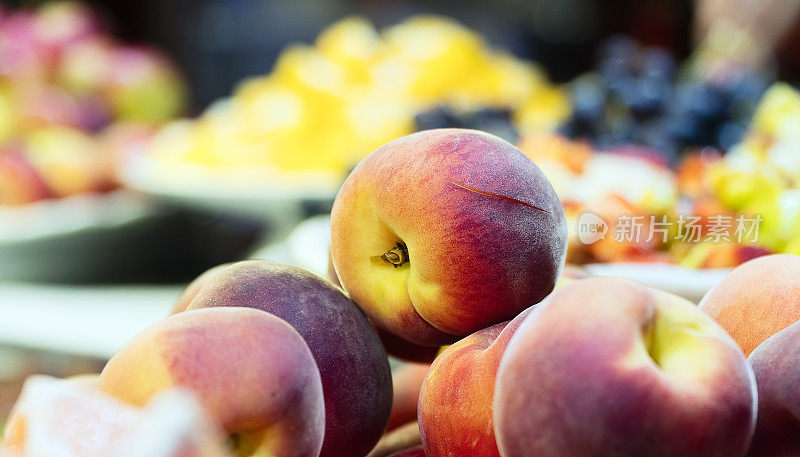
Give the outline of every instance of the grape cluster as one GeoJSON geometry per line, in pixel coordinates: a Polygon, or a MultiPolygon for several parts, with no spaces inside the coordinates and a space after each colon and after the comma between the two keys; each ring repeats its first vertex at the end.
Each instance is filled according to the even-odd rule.
{"type": "Polygon", "coordinates": [[[635,144],[658,150],[668,159],[673,159],[688,148],[710,146],[725,151],[742,138],[759,99],[771,82],[765,76],[757,74],[744,74],[721,83],[714,84],[681,77],[674,58],[665,50],[642,47],[628,37],[614,37],[602,44],[599,50],[599,62],[595,71],[579,76],[570,85],[572,116],[559,127],[559,132],[570,138],[591,140],[602,150],[625,144],[635,144]]]}
{"type": "Polygon", "coordinates": [[[516,143],[519,138],[518,132],[512,121],[512,113],[510,109],[484,107],[473,110],[457,110],[446,105],[440,105],[415,114],[415,127],[416,131],[440,128],[463,128],[481,130],[495,135],[512,143],[516,143]]]}

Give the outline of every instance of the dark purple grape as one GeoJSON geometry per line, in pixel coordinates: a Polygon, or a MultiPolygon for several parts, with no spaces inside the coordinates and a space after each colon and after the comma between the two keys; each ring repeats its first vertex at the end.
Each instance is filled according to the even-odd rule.
{"type": "Polygon", "coordinates": [[[738,78],[727,85],[730,99],[730,105],[728,111],[729,117],[733,120],[743,122],[747,122],[754,112],[761,98],[771,83],[763,75],[753,74],[747,74],[738,78]]]}
{"type": "Polygon", "coordinates": [[[652,78],[662,80],[669,81],[674,77],[675,69],[675,60],[669,53],[664,50],[658,49],[648,49],[643,55],[641,61],[641,75],[645,78],[652,78]]]}
{"type": "Polygon", "coordinates": [[[417,113],[415,117],[415,127],[417,131],[442,128],[452,127],[452,117],[449,109],[445,107],[441,106],[417,113]]]}
{"type": "Polygon", "coordinates": [[[699,139],[703,137],[702,126],[702,121],[695,117],[689,114],[673,114],[664,118],[653,126],[654,129],[661,130],[670,137],[682,143],[693,144],[697,143],[699,139]]]}
{"type": "Polygon", "coordinates": [[[574,118],[591,123],[599,122],[602,118],[605,111],[607,99],[606,94],[600,79],[593,77],[582,77],[573,82],[570,93],[574,118]]]}
{"type": "Polygon", "coordinates": [[[594,139],[596,135],[596,129],[594,124],[581,119],[575,118],[574,116],[560,125],[556,132],[570,139],[594,139]]]}
{"type": "Polygon", "coordinates": [[[463,128],[481,130],[493,134],[511,142],[518,141],[518,133],[511,120],[511,111],[507,109],[499,109],[484,107],[474,111],[458,112],[446,106],[440,106],[418,113],[415,117],[416,131],[439,128],[463,128]]]}
{"type": "Polygon", "coordinates": [[[747,127],[742,124],[734,122],[727,122],[719,126],[716,143],[721,149],[725,151],[729,150],[743,139],[747,131],[747,127]]]}
{"type": "Polygon", "coordinates": [[[643,117],[652,116],[661,112],[664,108],[671,93],[671,87],[668,82],[663,82],[653,79],[637,79],[626,85],[619,95],[625,105],[630,108],[631,112],[638,117],[643,117]]]}
{"type": "Polygon", "coordinates": [[[631,142],[635,139],[636,131],[638,127],[637,123],[631,115],[623,112],[617,115],[608,117],[605,123],[605,129],[608,133],[611,144],[622,144],[631,142]]]}
{"type": "Polygon", "coordinates": [[[602,62],[602,61],[614,59],[630,59],[634,58],[638,51],[639,47],[635,40],[628,36],[622,35],[613,35],[602,42],[598,49],[598,61],[602,62]]]}
{"type": "Polygon", "coordinates": [[[716,121],[721,120],[725,117],[728,106],[728,101],[725,97],[723,91],[713,86],[706,84],[693,82],[679,85],[676,90],[676,95],[673,107],[676,114],[690,115],[705,121],[716,121]]]}
{"type": "Polygon", "coordinates": [[[598,49],[597,72],[578,77],[570,86],[573,115],[559,127],[558,131],[571,138],[589,139],[604,148],[612,148],[621,144],[637,144],[661,150],[670,158],[689,148],[708,146],[727,149],[739,142],[762,95],[770,83],[770,79],[762,74],[747,74],[717,86],[693,80],[676,83],[678,75],[676,59],[662,49],[642,47],[628,37],[614,36],[602,43],[598,49]]]}

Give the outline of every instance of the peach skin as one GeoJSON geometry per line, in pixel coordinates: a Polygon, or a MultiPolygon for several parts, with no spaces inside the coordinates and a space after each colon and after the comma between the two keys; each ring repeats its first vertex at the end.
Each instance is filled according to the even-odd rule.
{"type": "Polygon", "coordinates": [[[760,257],[749,261],[736,268],[704,296],[699,306],[729,333],[747,355],[769,337],[800,319],[800,257],[788,254],[779,254],[760,257]]]}
{"type": "Polygon", "coordinates": [[[484,132],[460,129],[438,129],[408,135],[378,148],[357,166],[340,189],[333,206],[331,218],[331,252],[335,273],[350,296],[375,325],[417,345],[431,346],[448,344],[473,332],[510,319],[551,293],[566,256],[567,232],[564,211],[550,183],[533,161],[512,145],[484,132]]]}
{"type": "Polygon", "coordinates": [[[534,308],[529,308],[510,322],[498,324],[474,333],[445,349],[433,363],[422,386],[418,409],[420,432],[426,454],[430,457],[457,456],[486,457],[500,457],[494,437],[492,404],[497,370],[504,352],[509,341],[521,323],[534,308]]]}
{"type": "Polygon", "coordinates": [[[753,373],[739,347],[714,321],[684,299],[619,278],[599,277],[577,281],[556,292],[541,304],[525,319],[509,342],[497,373],[494,397],[494,428],[500,453],[504,457],[675,457],[743,457],[747,451],[755,425],[756,395],[753,373]]]}
{"type": "Polygon", "coordinates": [[[213,267],[205,271],[192,281],[188,285],[182,292],[174,304],[170,314],[176,314],[185,311],[189,306],[191,302],[206,283],[224,269],[233,264],[234,263],[225,263],[213,267]]]}
{"type": "Polygon", "coordinates": [[[800,383],[800,364],[797,357],[800,352],[800,323],[795,323],[772,336],[754,350],[749,358],[755,373],[759,401],[757,426],[748,457],[783,457],[800,456],[800,395],[797,388],[800,383]]]}
{"type": "Polygon", "coordinates": [[[271,314],[249,308],[214,308],[188,311],[171,316],[151,326],[132,339],[110,359],[100,376],[98,389],[136,406],[143,406],[157,393],[173,387],[183,388],[193,393],[212,418],[229,434],[237,456],[271,455],[290,457],[317,457],[323,442],[325,418],[322,386],[318,369],[310,351],[300,335],[286,322],[271,314]]]}
{"type": "Polygon", "coordinates": [[[417,409],[421,387],[431,365],[424,363],[408,363],[394,370],[392,374],[393,394],[392,407],[388,423],[386,427],[387,432],[403,425],[417,420],[417,409]]]}
{"type": "MultiPolygon", "coordinates": [[[[246,307],[268,312],[288,322],[306,341],[320,371],[325,400],[326,420],[326,433],[321,457],[360,457],[366,455],[383,433],[390,413],[392,398],[391,373],[387,357],[373,328],[364,315],[342,291],[327,281],[300,268],[266,260],[253,260],[234,263],[222,268],[216,267],[195,281],[202,283],[188,305],[188,309],[223,307],[246,307]]],[[[191,285],[185,294],[191,294],[191,285]]]]}

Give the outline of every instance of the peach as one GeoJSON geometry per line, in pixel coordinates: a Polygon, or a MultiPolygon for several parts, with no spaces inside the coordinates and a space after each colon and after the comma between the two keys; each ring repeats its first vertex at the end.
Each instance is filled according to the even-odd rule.
{"type": "MultiPolygon", "coordinates": [[[[379,337],[387,353],[396,358],[409,362],[424,363],[431,364],[443,348],[438,346],[423,346],[412,343],[396,336],[387,331],[376,328],[379,337]]],[[[567,263],[562,270],[553,290],[557,290],[577,280],[592,276],[589,272],[584,269],[567,263]]]]}
{"type": "Polygon", "coordinates": [[[437,129],[411,134],[384,145],[364,159],[349,176],[336,197],[331,214],[331,252],[335,272],[348,294],[377,326],[417,345],[436,346],[452,343],[460,337],[511,318],[551,293],[566,256],[567,233],[565,215],[553,188],[535,163],[510,144],[484,132],[460,129],[437,129]]]}
{"type": "Polygon", "coordinates": [[[0,205],[20,205],[51,197],[53,193],[45,183],[42,176],[23,152],[15,148],[0,149],[0,205]]]}
{"type": "Polygon", "coordinates": [[[174,304],[170,314],[176,314],[180,312],[186,311],[192,301],[203,286],[213,277],[217,275],[220,271],[233,264],[234,263],[224,263],[211,268],[207,270],[191,281],[188,285],[182,292],[174,304]]]}
{"type": "Polygon", "coordinates": [[[109,104],[116,115],[123,120],[137,121],[157,124],[165,122],[179,115],[185,109],[187,98],[187,91],[175,66],[165,56],[151,48],[124,46],[114,49],[110,57],[110,72],[108,84],[105,90],[109,104]]]}
{"type": "Polygon", "coordinates": [[[450,346],[433,362],[422,387],[419,402],[419,419],[420,431],[426,454],[431,457],[463,455],[474,457],[499,457],[493,429],[493,409],[492,405],[497,371],[503,354],[510,339],[533,308],[529,308],[516,317],[513,321],[496,325],[479,331],[450,346]]]}
{"type": "Polygon", "coordinates": [[[328,259],[328,263],[326,273],[327,279],[332,282],[336,286],[341,288],[342,286],[336,273],[333,265],[332,258],[329,251],[328,259]]]}
{"type": "Polygon", "coordinates": [[[757,426],[748,457],[784,457],[800,455],[800,395],[797,388],[800,383],[800,368],[796,354],[800,353],[800,323],[794,323],[772,336],[754,350],[749,358],[755,373],[759,401],[757,426]]]}
{"type": "Polygon", "coordinates": [[[394,370],[392,374],[393,394],[392,406],[386,430],[390,431],[400,426],[417,420],[417,409],[421,387],[429,369],[430,365],[426,363],[408,363],[394,370]]]}
{"type": "Polygon", "coordinates": [[[238,456],[277,455],[289,457],[317,457],[322,445],[325,417],[322,387],[319,373],[310,350],[300,335],[286,322],[268,313],[248,308],[217,308],[189,311],[168,317],[146,329],[130,341],[111,358],[101,373],[98,385],[99,389],[135,406],[143,406],[158,392],[177,387],[189,390],[217,423],[229,434],[238,456]]]}
{"type": "Polygon", "coordinates": [[[497,373],[494,397],[494,428],[500,453],[504,457],[536,456],[541,457],[605,456],[648,457],[743,457],[748,449],[755,423],[756,395],[753,373],[740,349],[724,331],[693,304],[679,297],[618,278],[598,277],[578,281],[554,293],[534,310],[522,323],[508,344],[497,373]]]}
{"type": "Polygon", "coordinates": [[[744,263],[732,271],[703,297],[699,306],[729,333],[747,355],[769,337],[800,319],[800,257],[786,254],[759,257],[744,263]]]}
{"type": "MultiPolygon", "coordinates": [[[[339,289],[328,282],[300,268],[269,261],[256,260],[240,262],[212,270],[196,280],[200,285],[188,305],[188,309],[236,306],[254,308],[274,314],[292,325],[306,341],[319,368],[325,397],[326,421],[325,441],[321,456],[326,457],[356,457],[366,455],[379,439],[386,425],[390,413],[392,398],[391,373],[386,355],[374,330],[364,315],[339,289]]],[[[191,293],[192,286],[184,295],[191,293]]]]}

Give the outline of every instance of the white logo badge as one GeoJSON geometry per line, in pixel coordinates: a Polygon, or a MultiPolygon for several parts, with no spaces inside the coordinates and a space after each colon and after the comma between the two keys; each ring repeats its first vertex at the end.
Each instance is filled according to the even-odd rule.
{"type": "Polygon", "coordinates": [[[591,244],[605,238],[609,230],[608,224],[599,216],[590,212],[584,212],[579,216],[577,231],[580,242],[584,244],[591,244]]]}

